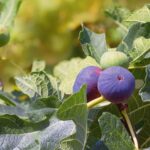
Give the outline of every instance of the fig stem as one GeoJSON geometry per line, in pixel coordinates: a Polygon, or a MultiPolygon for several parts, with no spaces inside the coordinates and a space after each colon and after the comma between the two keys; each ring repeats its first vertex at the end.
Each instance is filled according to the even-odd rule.
{"type": "Polygon", "coordinates": [[[88,109],[92,108],[96,105],[102,102],[106,101],[104,97],[102,96],[100,97],[95,99],[87,103],[87,105],[88,109]]]}
{"type": "Polygon", "coordinates": [[[131,135],[135,146],[136,150],[139,150],[138,142],[136,136],[136,135],[133,129],[131,122],[127,113],[127,109],[125,109],[121,111],[122,114],[127,124],[131,135]]]}
{"type": "Polygon", "coordinates": [[[134,66],[132,65],[128,67],[129,70],[136,69],[143,69],[147,67],[145,66],[134,66]]]}

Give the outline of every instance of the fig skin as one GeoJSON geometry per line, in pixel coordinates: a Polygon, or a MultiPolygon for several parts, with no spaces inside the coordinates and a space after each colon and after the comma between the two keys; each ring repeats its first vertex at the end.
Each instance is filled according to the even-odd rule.
{"type": "Polygon", "coordinates": [[[98,89],[101,94],[102,95],[108,100],[115,104],[124,103],[132,94],[135,88],[135,79],[133,75],[126,69],[122,67],[118,66],[113,66],[103,71],[99,77],[98,82],[98,89]]]}
{"type": "Polygon", "coordinates": [[[9,42],[10,38],[10,34],[8,28],[6,27],[0,26],[0,47],[4,46],[5,45],[9,42]]]}
{"type": "Polygon", "coordinates": [[[73,86],[73,92],[75,93],[80,90],[80,89],[85,83],[87,86],[87,101],[90,101],[101,96],[101,95],[98,90],[97,88],[97,84],[99,76],[100,75],[102,71],[99,67],[95,66],[89,66],[81,70],[77,76],[73,86]]]}
{"type": "Polygon", "coordinates": [[[0,36],[0,47],[1,47],[5,45],[9,42],[10,38],[10,34],[8,33],[1,33],[0,36]]]}
{"type": "Polygon", "coordinates": [[[127,68],[129,65],[129,60],[126,54],[122,52],[118,51],[107,51],[109,52],[105,52],[102,56],[100,62],[100,66],[101,64],[102,69],[104,69],[114,66],[121,66],[127,68]]]}

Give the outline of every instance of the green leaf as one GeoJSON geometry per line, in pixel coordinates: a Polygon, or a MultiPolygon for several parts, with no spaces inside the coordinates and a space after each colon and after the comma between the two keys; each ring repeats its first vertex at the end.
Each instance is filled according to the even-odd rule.
{"type": "Polygon", "coordinates": [[[83,26],[82,25],[82,30],[80,31],[79,38],[82,48],[86,56],[90,56],[94,58],[99,64],[100,62],[100,57],[101,57],[103,53],[107,51],[107,47],[106,43],[105,34],[98,34],[91,31],[87,28],[83,26]]]}
{"type": "Polygon", "coordinates": [[[41,61],[35,60],[32,65],[32,71],[30,72],[37,72],[44,71],[44,70],[46,66],[45,61],[41,61]]]}
{"type": "Polygon", "coordinates": [[[95,145],[98,140],[99,142],[100,136],[101,138],[101,133],[100,128],[98,124],[99,112],[100,108],[98,107],[99,108],[90,109],[88,113],[88,128],[87,141],[86,148],[87,150],[91,150],[93,146],[94,145],[95,145]]]}
{"type": "Polygon", "coordinates": [[[129,16],[131,12],[126,8],[121,7],[117,6],[113,6],[115,7],[112,7],[108,9],[105,10],[106,15],[112,18],[119,27],[126,32],[128,31],[128,27],[127,29],[128,25],[129,27],[128,23],[124,22],[125,19],[129,16]]]}
{"type": "Polygon", "coordinates": [[[74,134],[75,132],[75,124],[71,121],[64,121],[56,120],[52,120],[51,122],[50,120],[50,124],[49,127],[45,129],[45,130],[41,132],[41,149],[46,150],[54,150],[58,148],[58,147],[62,149],[60,150],[65,150],[61,146],[61,140],[62,142],[64,138],[65,139],[70,136],[74,134]]]}
{"type": "Polygon", "coordinates": [[[145,82],[144,86],[140,89],[139,93],[141,97],[142,100],[145,101],[149,101],[150,103],[150,66],[149,64],[146,68],[146,73],[145,82]]]}
{"type": "Polygon", "coordinates": [[[12,26],[18,10],[22,0],[4,0],[6,1],[2,4],[4,5],[2,11],[1,10],[0,23],[0,30],[5,29],[5,28],[8,29],[12,26]]]}
{"type": "MultiPolygon", "coordinates": [[[[45,98],[39,97],[35,99],[30,100],[30,99],[27,100],[23,102],[19,101],[21,100],[17,98],[19,97],[11,96],[8,95],[8,94],[4,92],[0,92],[0,98],[4,100],[5,104],[1,105],[0,106],[0,116],[8,115],[12,116],[13,115],[17,116],[19,118],[27,120],[30,122],[39,122],[43,120],[45,120],[51,117],[51,115],[53,115],[62,102],[55,96],[50,96],[45,98]],[[10,105],[12,106],[8,106],[8,104],[10,105]]],[[[24,94],[23,95],[24,97],[24,94]]]]}
{"type": "Polygon", "coordinates": [[[6,1],[2,1],[1,4],[2,7],[0,17],[0,47],[5,45],[9,42],[10,38],[10,30],[12,26],[17,13],[17,12],[22,0],[4,0],[6,1]]]}
{"type": "Polygon", "coordinates": [[[39,122],[43,120],[45,120],[49,118],[56,112],[58,107],[60,106],[61,102],[55,97],[53,96],[51,96],[47,98],[43,98],[37,99],[35,100],[30,102],[30,101],[24,105],[23,105],[25,109],[26,115],[27,115],[29,120],[33,122],[39,122]]]}
{"type": "Polygon", "coordinates": [[[99,66],[94,59],[88,56],[84,59],[78,58],[74,58],[68,61],[64,61],[55,66],[54,70],[53,73],[54,71],[54,76],[58,78],[59,78],[60,82],[60,87],[59,87],[62,92],[68,94],[72,94],[73,92],[72,90],[74,82],[78,73],[84,68],[88,66],[99,66]]]}
{"type": "Polygon", "coordinates": [[[40,96],[38,93],[37,88],[35,82],[32,77],[33,76],[26,76],[22,77],[15,77],[16,83],[19,88],[22,92],[26,94],[30,97],[32,98],[32,97],[36,96],[40,96]]]}
{"type": "Polygon", "coordinates": [[[142,8],[137,10],[130,15],[125,21],[132,22],[138,22],[145,23],[150,22],[150,5],[146,5],[142,8]]]}
{"type": "Polygon", "coordinates": [[[15,115],[21,118],[27,118],[27,117],[24,110],[22,108],[11,106],[0,105],[0,116],[7,115],[15,115]]]}
{"type": "Polygon", "coordinates": [[[63,104],[60,107],[57,113],[58,118],[59,118],[62,120],[72,120],[75,122],[76,126],[76,132],[74,136],[69,139],[64,140],[62,144],[63,147],[67,147],[70,149],[76,149],[80,150],[84,149],[86,141],[87,129],[87,113],[86,96],[86,91],[85,93],[86,88],[84,85],[79,92],[74,94],[65,100],[63,104]]]}
{"type": "Polygon", "coordinates": [[[14,106],[0,105],[0,116],[10,115],[10,116],[14,115],[21,119],[28,120],[30,122],[39,122],[47,119],[51,117],[56,111],[58,106],[61,104],[59,100],[55,97],[47,97],[49,98],[45,98],[32,101],[28,101],[24,103],[17,103],[16,101],[16,106],[14,106]]]}
{"type": "Polygon", "coordinates": [[[40,147],[38,143],[38,138],[39,138],[37,133],[36,132],[31,134],[30,133],[18,135],[17,134],[15,135],[16,134],[12,135],[11,134],[5,135],[0,135],[0,145],[1,149],[10,150],[15,149],[30,150],[40,150],[40,147]]]}
{"type": "Polygon", "coordinates": [[[99,119],[99,123],[101,128],[102,135],[102,139],[108,148],[110,150],[134,150],[134,146],[130,137],[120,120],[120,119],[113,115],[109,113],[106,112],[105,111],[99,119]]]}
{"type": "Polygon", "coordinates": [[[131,63],[133,64],[137,62],[141,62],[144,61],[146,55],[148,54],[149,50],[149,39],[148,39],[150,36],[149,32],[150,30],[149,26],[150,24],[148,23],[145,24],[137,23],[133,25],[129,28],[129,31],[123,40],[119,45],[117,48],[118,51],[121,51],[127,54],[130,58],[131,63]]]}
{"type": "MultiPolygon", "coordinates": [[[[73,122],[71,121],[61,121],[55,118],[51,118],[49,124],[43,122],[38,125],[44,127],[44,129],[33,128],[34,124],[29,128],[34,129],[32,130],[27,132],[25,131],[22,133],[16,133],[18,132],[12,134],[8,133],[9,134],[0,134],[0,145],[1,149],[10,150],[14,149],[29,150],[54,150],[58,147],[60,146],[60,142],[64,139],[68,137],[73,134],[74,134],[75,130],[75,126],[73,122]]],[[[15,123],[17,123],[19,128],[21,129],[22,123],[21,125],[21,120],[20,122],[15,122],[16,120],[13,121],[8,123],[13,127],[15,123]]],[[[14,129],[12,128],[11,128],[10,132],[14,129]]],[[[1,126],[0,124],[0,130],[1,128],[2,124],[1,126]]],[[[4,124],[4,119],[3,122],[4,124]]],[[[1,121],[1,117],[0,119],[1,121]]]]}
{"type": "Polygon", "coordinates": [[[4,102],[4,103],[8,105],[12,105],[15,106],[16,104],[16,102],[12,99],[12,95],[9,94],[5,92],[0,91],[0,100],[4,102]]]}
{"type": "Polygon", "coordinates": [[[132,53],[132,54],[134,57],[134,59],[130,62],[134,64],[135,63],[139,62],[144,59],[145,59],[146,53],[147,55],[150,51],[150,39],[144,38],[145,37],[140,37],[136,39],[135,40],[133,43],[133,47],[135,48],[132,53]]]}
{"type": "Polygon", "coordinates": [[[50,80],[47,74],[46,73],[41,71],[42,72],[35,72],[30,75],[22,77],[17,77],[15,78],[17,86],[21,89],[21,91],[28,95],[28,96],[32,98],[37,97],[45,98],[52,95],[57,95],[57,91],[53,88],[50,80]]]}

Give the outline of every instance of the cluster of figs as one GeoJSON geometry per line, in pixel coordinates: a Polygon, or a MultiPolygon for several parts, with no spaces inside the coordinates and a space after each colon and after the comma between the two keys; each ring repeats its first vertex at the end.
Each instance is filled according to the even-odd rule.
{"type": "Polygon", "coordinates": [[[73,91],[74,93],[80,90],[80,89],[84,84],[88,85],[86,90],[87,94],[87,100],[88,102],[102,96],[109,101],[113,103],[118,104],[125,103],[127,99],[131,96],[134,90],[135,86],[135,79],[131,72],[127,69],[129,65],[129,60],[125,53],[117,51],[108,51],[103,54],[101,58],[100,63],[101,68],[97,66],[89,66],[85,68],[82,69],[77,76],[73,86],[73,91]]]}

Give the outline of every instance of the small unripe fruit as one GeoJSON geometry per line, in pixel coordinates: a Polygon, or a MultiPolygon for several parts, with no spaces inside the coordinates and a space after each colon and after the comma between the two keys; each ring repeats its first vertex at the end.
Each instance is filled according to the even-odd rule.
{"type": "Polygon", "coordinates": [[[89,101],[99,97],[100,95],[100,94],[97,88],[97,84],[99,76],[102,70],[99,67],[95,66],[89,66],[85,68],[80,71],[79,74],[78,74],[73,86],[73,91],[74,93],[80,90],[80,89],[85,83],[87,86],[87,100],[89,101]]]}
{"type": "Polygon", "coordinates": [[[105,52],[102,56],[100,62],[101,67],[104,69],[114,66],[121,66],[127,68],[129,65],[129,60],[125,53],[117,51],[107,51],[109,52],[105,52]]]}
{"type": "Polygon", "coordinates": [[[102,95],[108,100],[112,102],[117,104],[122,103],[129,98],[132,94],[134,90],[135,86],[135,79],[133,75],[126,69],[122,67],[116,66],[112,67],[111,67],[103,71],[99,77],[98,82],[98,89],[101,94],[102,95]]]}
{"type": "Polygon", "coordinates": [[[10,35],[8,29],[5,27],[0,26],[0,47],[1,47],[5,45],[9,42],[10,38],[10,35]]]}
{"type": "Polygon", "coordinates": [[[0,47],[4,46],[5,45],[9,42],[10,38],[10,37],[9,33],[3,33],[1,34],[0,35],[0,47]]]}

